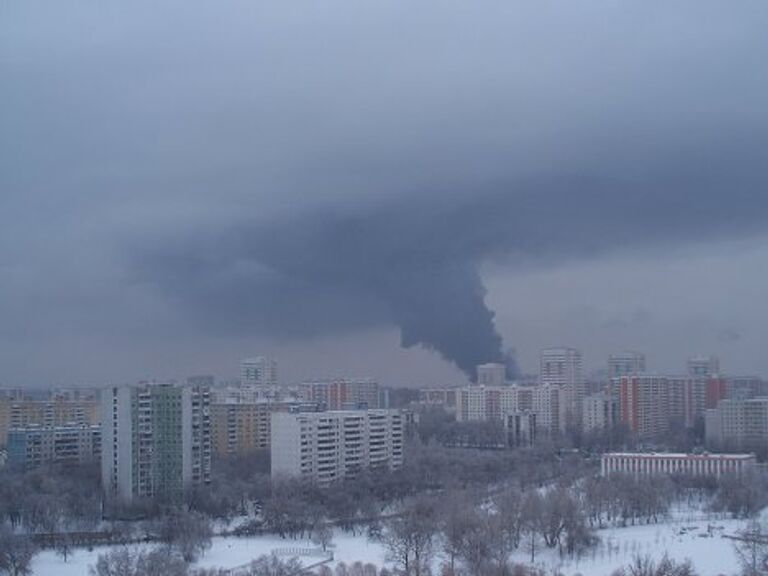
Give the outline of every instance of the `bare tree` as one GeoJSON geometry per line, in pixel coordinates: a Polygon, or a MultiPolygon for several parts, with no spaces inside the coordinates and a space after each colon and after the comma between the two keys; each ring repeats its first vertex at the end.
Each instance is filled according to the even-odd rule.
{"type": "Polygon", "coordinates": [[[11,576],[26,576],[31,574],[31,562],[36,550],[34,545],[28,536],[14,534],[12,530],[3,524],[0,528],[0,571],[6,572],[11,576]]]}
{"type": "Polygon", "coordinates": [[[258,558],[252,562],[247,572],[248,576],[296,576],[300,574],[303,569],[300,562],[295,558],[284,560],[274,553],[267,556],[265,555],[258,558]]]}
{"type": "Polygon", "coordinates": [[[89,575],[94,576],[187,576],[188,572],[186,563],[179,557],[164,549],[156,549],[148,551],[129,547],[120,547],[99,555],[95,564],[89,567],[89,575]]]}
{"type": "Polygon", "coordinates": [[[211,546],[212,530],[208,519],[199,513],[184,511],[177,511],[163,517],[158,523],[158,533],[160,540],[177,549],[187,563],[194,562],[200,554],[211,546]]]}
{"type": "Polygon", "coordinates": [[[314,542],[322,547],[323,551],[327,551],[327,549],[332,542],[334,534],[332,529],[329,525],[325,524],[320,524],[315,528],[313,542],[314,542]]]}
{"type": "Polygon", "coordinates": [[[433,544],[435,532],[435,512],[431,502],[423,498],[414,501],[397,516],[387,522],[381,539],[387,550],[388,558],[396,565],[400,573],[406,576],[427,576],[430,572],[430,566],[433,555],[433,544]]]}
{"type": "Polygon", "coordinates": [[[743,576],[758,576],[766,573],[766,565],[768,562],[768,534],[758,520],[751,520],[746,528],[738,532],[737,538],[734,542],[734,548],[740,563],[743,576]]]}

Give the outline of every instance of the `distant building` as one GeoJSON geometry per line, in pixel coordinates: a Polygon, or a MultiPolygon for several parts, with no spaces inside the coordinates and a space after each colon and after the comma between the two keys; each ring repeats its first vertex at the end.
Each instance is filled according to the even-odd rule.
{"type": "Polygon", "coordinates": [[[756,459],[753,454],[686,454],[664,453],[606,453],[601,456],[601,472],[603,476],[617,473],[638,476],[647,476],[667,474],[672,475],[706,476],[717,477],[726,475],[747,473],[755,467],[756,459]]]}
{"type": "Polygon", "coordinates": [[[542,385],[556,386],[562,390],[559,406],[561,412],[559,418],[560,427],[564,430],[568,423],[578,423],[581,418],[582,401],[586,393],[586,385],[582,370],[582,356],[578,350],[571,348],[549,348],[541,351],[539,380],[542,385]]]}
{"type": "Polygon", "coordinates": [[[603,393],[599,393],[584,397],[583,401],[582,418],[582,426],[584,432],[589,432],[597,430],[605,430],[613,426],[619,421],[618,406],[618,402],[609,394],[603,393]]]}
{"type": "Polygon", "coordinates": [[[505,384],[506,380],[506,367],[504,364],[496,363],[490,363],[478,365],[476,369],[477,375],[477,384],[489,386],[501,386],[505,384]]]}
{"type": "Polygon", "coordinates": [[[689,376],[696,378],[706,378],[720,374],[720,366],[719,359],[715,356],[696,356],[688,359],[687,364],[687,372],[689,376]]]}
{"type": "Polygon", "coordinates": [[[213,454],[218,457],[248,454],[256,450],[269,448],[270,440],[270,422],[272,410],[270,404],[265,402],[244,403],[229,402],[225,403],[212,403],[210,408],[211,418],[211,433],[213,454]]]}
{"type": "Polygon", "coordinates": [[[686,427],[693,427],[698,420],[704,417],[705,411],[716,406],[721,399],[725,398],[727,388],[725,379],[716,376],[696,378],[688,376],[669,376],[649,374],[639,374],[613,379],[612,386],[618,393],[620,421],[625,422],[633,433],[640,439],[655,439],[669,432],[671,422],[677,422],[686,427]]]}
{"type": "Polygon", "coordinates": [[[277,364],[274,359],[263,356],[258,356],[253,358],[243,359],[240,364],[241,370],[241,383],[244,385],[250,385],[260,387],[274,387],[278,385],[278,373],[277,364]]]}
{"type": "Polygon", "coordinates": [[[707,410],[705,419],[706,439],[708,446],[720,449],[755,450],[764,451],[768,445],[768,398],[755,398],[743,400],[722,400],[716,408],[707,410]]]}
{"type": "Polygon", "coordinates": [[[375,380],[366,378],[346,378],[342,379],[306,382],[299,385],[299,394],[302,400],[319,404],[329,410],[375,409],[380,407],[381,396],[379,384],[375,380]]]}
{"type": "Polygon", "coordinates": [[[8,436],[7,462],[9,466],[21,468],[36,468],[42,465],[55,463],[66,464],[81,464],[89,462],[98,462],[101,454],[101,427],[84,425],[57,426],[53,427],[30,426],[25,428],[14,428],[9,431],[8,436]]]}
{"type": "Polygon", "coordinates": [[[285,476],[305,478],[324,487],[341,479],[355,478],[361,471],[381,469],[392,470],[402,467],[403,455],[404,416],[400,410],[355,410],[311,413],[273,413],[271,425],[271,466],[273,479],[285,476]]]}
{"type": "Polygon", "coordinates": [[[557,386],[543,385],[524,385],[512,384],[503,386],[470,385],[456,390],[456,417],[459,422],[478,421],[504,421],[508,415],[523,412],[536,414],[536,424],[541,432],[549,433],[560,429],[560,408],[561,388],[557,386]]]}
{"type": "Polygon", "coordinates": [[[213,401],[210,406],[212,451],[215,457],[221,458],[252,453],[254,451],[270,448],[271,430],[271,415],[275,412],[318,412],[319,408],[318,404],[294,401],[271,402],[266,401],[247,402],[229,399],[223,402],[213,401]]]}
{"type": "Polygon", "coordinates": [[[102,485],[107,498],[128,502],[136,499],[149,498],[178,501],[188,489],[209,483],[211,466],[210,390],[206,387],[143,383],[136,386],[114,387],[102,392],[102,485]]]}
{"type": "Polygon", "coordinates": [[[727,378],[726,389],[726,398],[733,400],[744,400],[761,397],[768,397],[768,382],[756,376],[737,376],[727,378]]]}
{"type": "Polygon", "coordinates": [[[622,352],[624,353],[610,355],[608,361],[608,378],[618,378],[624,376],[634,375],[646,372],[646,360],[644,354],[636,352],[622,352]]]}
{"type": "Polygon", "coordinates": [[[440,405],[448,411],[456,411],[457,396],[458,388],[424,388],[419,390],[419,403],[426,405],[440,405]]]}
{"type": "Polygon", "coordinates": [[[36,397],[31,397],[22,391],[7,394],[0,396],[0,446],[6,446],[8,430],[12,428],[24,428],[32,426],[49,427],[72,425],[99,425],[99,398],[94,390],[79,390],[77,391],[59,391],[52,393],[43,393],[36,397]]]}

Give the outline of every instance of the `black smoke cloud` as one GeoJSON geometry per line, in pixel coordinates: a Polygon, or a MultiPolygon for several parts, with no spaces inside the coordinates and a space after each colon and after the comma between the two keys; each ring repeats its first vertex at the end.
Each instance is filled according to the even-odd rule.
{"type": "Polygon", "coordinates": [[[420,345],[437,352],[473,378],[475,365],[485,362],[507,362],[513,372],[515,363],[504,352],[501,338],[494,326],[494,314],[486,305],[479,267],[490,258],[518,265],[553,263],[629,249],[657,250],[671,244],[766,233],[768,178],[759,177],[743,154],[717,158],[678,159],[673,170],[645,173],[641,179],[572,177],[543,178],[537,182],[476,185],[470,195],[434,190],[425,196],[431,201],[394,202],[348,213],[341,204],[334,211],[320,210],[294,214],[272,223],[233,222],[216,231],[176,240],[175,249],[141,251],[140,277],[156,283],[211,326],[226,330],[256,331],[276,337],[302,338],[324,333],[391,325],[400,328],[402,346],[420,345]]]}
{"type": "Polygon", "coordinates": [[[768,43],[768,4],[749,1],[731,5],[703,0],[640,4],[410,1],[371,4],[337,0],[311,5],[233,0],[206,4],[141,0],[122,6],[13,1],[0,22],[1,107],[0,124],[0,354],[21,373],[28,372],[24,359],[53,351],[83,367],[96,360],[89,343],[105,334],[134,343],[156,332],[159,348],[192,318],[201,332],[223,335],[257,334],[284,341],[382,326],[399,326],[403,345],[431,347],[469,374],[476,363],[505,360],[504,346],[486,302],[481,272],[486,261],[501,262],[513,269],[638,250],[659,254],[679,243],[764,235],[767,216],[768,83],[763,72],[768,43]],[[86,360],[67,350],[75,335],[83,337],[86,360]]]}

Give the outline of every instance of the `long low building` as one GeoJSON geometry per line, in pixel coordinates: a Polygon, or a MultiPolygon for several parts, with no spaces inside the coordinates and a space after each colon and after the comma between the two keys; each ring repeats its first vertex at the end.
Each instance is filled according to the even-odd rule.
{"type": "Polygon", "coordinates": [[[756,457],[752,454],[708,454],[656,453],[607,453],[602,455],[601,462],[601,472],[603,476],[619,473],[640,476],[666,474],[670,475],[717,476],[745,473],[756,465],[756,457]]]}
{"type": "Polygon", "coordinates": [[[273,413],[271,423],[271,472],[274,479],[283,476],[298,477],[313,481],[320,485],[327,485],[339,480],[353,478],[364,469],[382,469],[393,470],[401,467],[403,458],[404,415],[400,410],[357,410],[308,413],[273,413]]]}
{"type": "Polygon", "coordinates": [[[45,464],[55,463],[78,464],[89,462],[98,462],[101,454],[101,426],[75,425],[51,427],[31,426],[24,428],[13,428],[8,433],[8,466],[24,468],[35,468],[45,464]]]}

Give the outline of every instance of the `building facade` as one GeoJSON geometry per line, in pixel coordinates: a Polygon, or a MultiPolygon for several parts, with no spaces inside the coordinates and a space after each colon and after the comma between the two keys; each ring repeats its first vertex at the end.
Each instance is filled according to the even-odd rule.
{"type": "Polygon", "coordinates": [[[270,402],[225,402],[225,403],[211,403],[211,432],[213,453],[217,458],[248,454],[256,450],[269,448],[270,440],[270,422],[272,410],[270,402]]]}
{"type": "Polygon", "coordinates": [[[719,449],[756,450],[764,452],[768,444],[768,398],[755,398],[743,400],[722,400],[716,408],[707,410],[705,422],[706,437],[707,445],[719,449]]]}
{"type": "Polygon", "coordinates": [[[663,453],[606,453],[601,456],[601,472],[603,476],[614,474],[629,474],[637,476],[645,476],[665,474],[674,475],[705,476],[718,476],[747,473],[755,467],[756,459],[753,454],[685,454],[663,453]]]}
{"type": "Polygon", "coordinates": [[[582,355],[578,350],[571,348],[549,348],[541,351],[540,360],[539,380],[541,385],[556,386],[561,389],[559,405],[560,412],[559,419],[561,430],[570,424],[579,424],[581,417],[582,401],[586,394],[586,384],[582,369],[582,355]]]}
{"type": "Polygon", "coordinates": [[[636,352],[622,352],[624,353],[610,355],[608,361],[608,379],[644,373],[646,372],[646,360],[644,354],[636,352]]]}
{"type": "Polygon", "coordinates": [[[81,464],[99,461],[101,453],[101,426],[77,425],[48,427],[34,426],[23,428],[13,428],[8,432],[7,462],[9,466],[29,469],[52,463],[65,464],[81,464]]]}
{"type": "Polygon", "coordinates": [[[128,502],[142,498],[166,499],[177,502],[187,490],[210,482],[211,458],[210,390],[206,387],[143,383],[137,386],[115,387],[102,392],[102,483],[106,498],[128,502]]]}
{"type": "Polygon", "coordinates": [[[625,422],[633,434],[642,439],[656,439],[668,432],[672,423],[676,422],[687,427],[693,427],[699,419],[703,419],[705,411],[715,407],[727,394],[727,381],[719,376],[696,378],[688,376],[668,376],[648,374],[639,374],[613,379],[612,385],[618,392],[620,421],[625,422]]]}
{"type": "Polygon", "coordinates": [[[302,400],[307,402],[316,403],[327,410],[376,409],[380,407],[381,396],[378,382],[372,379],[364,378],[360,379],[347,378],[323,381],[315,381],[302,383],[299,387],[299,395],[302,400]]]}
{"type": "Polygon", "coordinates": [[[560,411],[560,402],[562,394],[562,387],[554,385],[525,385],[511,384],[504,386],[469,385],[456,390],[456,417],[459,422],[484,421],[504,421],[508,414],[523,413],[532,413],[536,415],[536,425],[541,433],[550,433],[561,429],[560,411]]]}
{"type": "Polygon", "coordinates": [[[274,387],[278,385],[278,373],[277,364],[274,359],[263,356],[258,356],[253,358],[243,359],[240,364],[240,380],[243,385],[251,385],[259,387],[274,387]]]}
{"type": "Polygon", "coordinates": [[[618,403],[614,397],[607,393],[599,393],[591,395],[585,397],[583,401],[582,418],[582,426],[584,432],[596,431],[609,429],[619,421],[618,407],[618,403]]]}
{"type": "Polygon", "coordinates": [[[489,386],[503,386],[506,382],[506,367],[504,364],[496,363],[490,363],[478,365],[476,369],[477,375],[477,384],[489,386]]]}
{"type": "Polygon", "coordinates": [[[22,393],[10,394],[0,397],[0,446],[5,446],[7,442],[8,431],[12,428],[26,428],[32,426],[47,427],[53,427],[75,425],[99,425],[99,399],[94,391],[78,391],[78,393],[61,393],[45,394],[45,398],[31,398],[22,393]]]}
{"type": "Polygon", "coordinates": [[[286,476],[302,478],[326,486],[342,479],[355,478],[361,471],[381,469],[393,470],[401,467],[403,459],[404,416],[400,410],[352,410],[311,413],[272,413],[271,455],[272,473],[273,479],[286,476]]]}

